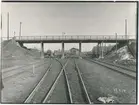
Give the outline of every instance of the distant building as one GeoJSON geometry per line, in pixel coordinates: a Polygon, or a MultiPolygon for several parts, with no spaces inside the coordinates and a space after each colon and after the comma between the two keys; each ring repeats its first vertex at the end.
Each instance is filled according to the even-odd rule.
{"type": "Polygon", "coordinates": [[[62,52],[59,50],[55,50],[54,53],[55,57],[56,56],[62,55],[62,52]]]}
{"type": "Polygon", "coordinates": [[[70,51],[71,55],[72,54],[78,55],[79,53],[79,49],[75,48],[71,48],[70,51]]]}
{"type": "Polygon", "coordinates": [[[47,57],[53,56],[53,52],[50,50],[46,50],[48,51],[44,52],[44,56],[47,57]]]}

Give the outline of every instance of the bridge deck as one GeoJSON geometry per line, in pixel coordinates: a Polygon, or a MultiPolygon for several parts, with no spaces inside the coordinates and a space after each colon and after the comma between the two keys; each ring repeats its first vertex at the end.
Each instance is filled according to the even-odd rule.
{"type": "Polygon", "coordinates": [[[28,36],[14,37],[17,42],[26,43],[41,43],[39,42],[48,43],[62,43],[60,42],[69,43],[80,43],[78,42],[87,43],[96,43],[101,42],[114,43],[117,41],[118,42],[124,42],[128,40],[135,40],[135,37],[133,36],[127,36],[127,37],[124,35],[120,35],[116,37],[117,36],[107,36],[109,35],[105,36],[89,36],[87,35],[83,36],[79,35],[81,36],[28,36]]]}

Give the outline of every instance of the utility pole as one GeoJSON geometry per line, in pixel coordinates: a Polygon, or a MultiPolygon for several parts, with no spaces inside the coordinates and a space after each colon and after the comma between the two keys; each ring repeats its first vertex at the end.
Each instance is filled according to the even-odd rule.
{"type": "Polygon", "coordinates": [[[125,19],[125,37],[127,40],[127,19],[125,19]]]}
{"type": "Polygon", "coordinates": [[[21,38],[21,28],[22,22],[20,22],[19,33],[19,38],[21,38]]]}
{"type": "Polygon", "coordinates": [[[2,29],[2,12],[1,14],[1,31],[2,29]]]}
{"type": "Polygon", "coordinates": [[[116,39],[116,55],[117,53],[117,33],[115,33],[116,39]]]}
{"type": "Polygon", "coordinates": [[[9,40],[9,11],[7,14],[7,40],[9,40]]]}
{"type": "Polygon", "coordinates": [[[16,33],[14,30],[14,38],[16,33]]]}
{"type": "Polygon", "coordinates": [[[104,50],[103,52],[104,48],[103,50],[104,47],[103,44],[104,42],[102,40],[101,47],[101,58],[104,58],[103,55],[104,50]]]}
{"type": "Polygon", "coordinates": [[[105,44],[105,48],[104,52],[105,50],[105,56],[107,52],[106,42],[107,42],[105,37],[105,42],[106,40],[105,44]]]}

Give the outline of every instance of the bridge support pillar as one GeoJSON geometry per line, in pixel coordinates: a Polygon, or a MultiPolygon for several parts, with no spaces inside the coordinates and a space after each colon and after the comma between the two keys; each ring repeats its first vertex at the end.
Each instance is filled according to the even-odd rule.
{"type": "Polygon", "coordinates": [[[41,57],[44,58],[44,45],[42,41],[41,44],[41,57]]]}
{"type": "Polygon", "coordinates": [[[101,58],[104,58],[103,54],[104,55],[103,53],[104,51],[103,52],[104,47],[103,46],[103,41],[101,44],[101,58]]]}
{"type": "Polygon", "coordinates": [[[81,44],[83,43],[79,42],[79,55],[81,55],[81,44]]]}
{"type": "Polygon", "coordinates": [[[23,43],[19,42],[19,44],[22,48],[23,47],[23,43]]]}
{"type": "Polygon", "coordinates": [[[99,59],[100,55],[100,46],[101,48],[100,43],[98,43],[97,48],[97,56],[99,59]]]}
{"type": "Polygon", "coordinates": [[[97,54],[96,52],[98,58],[99,56],[99,42],[97,45],[97,52],[96,50],[97,54]]]}
{"type": "Polygon", "coordinates": [[[64,56],[64,42],[62,42],[62,57],[61,57],[63,60],[64,56]]]}

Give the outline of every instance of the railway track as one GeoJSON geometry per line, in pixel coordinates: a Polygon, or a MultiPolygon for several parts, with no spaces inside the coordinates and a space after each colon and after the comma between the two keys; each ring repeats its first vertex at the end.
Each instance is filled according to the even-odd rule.
{"type": "Polygon", "coordinates": [[[90,99],[87,91],[83,80],[79,69],[77,64],[75,60],[73,62],[72,59],[70,63],[72,63],[68,65],[67,68],[64,69],[64,73],[67,85],[69,95],[70,103],[73,104],[77,103],[81,104],[85,103],[83,104],[90,104],[92,103],[90,99]],[[71,68],[68,68],[68,66],[74,67],[70,69],[71,68]]]}
{"type": "Polygon", "coordinates": [[[137,71],[130,68],[124,67],[124,66],[111,63],[98,60],[100,61],[98,62],[100,62],[113,66],[123,69],[133,72],[135,72],[137,71]]]}
{"type": "Polygon", "coordinates": [[[52,62],[48,68],[47,68],[46,72],[42,78],[29,95],[24,101],[24,103],[48,103],[51,98],[53,97],[53,93],[57,87],[57,82],[58,84],[59,79],[62,75],[63,73],[66,85],[67,95],[68,93],[68,99],[67,103],[73,104],[76,103],[80,103],[90,104],[92,103],[90,99],[86,88],[83,80],[79,69],[77,64],[75,60],[71,60],[67,59],[66,63],[64,63],[64,64],[57,59],[55,59],[61,66],[61,70],[55,74],[55,77],[53,74],[53,81],[50,81],[49,75],[50,76],[52,69],[53,64],[52,62]],[[73,72],[72,75],[73,76],[75,81],[73,81],[71,77],[71,73],[69,73],[69,70],[73,72]],[[68,66],[72,66],[74,69],[71,70],[68,66]],[[48,80],[49,77],[49,81],[48,80]],[[49,82],[49,84],[47,83],[49,82]],[[43,91],[43,95],[42,93],[43,91]],[[77,90],[79,91],[76,91],[77,90]]]}
{"type": "MultiPolygon", "coordinates": [[[[66,89],[66,96],[62,95],[65,97],[67,97],[68,101],[66,100],[68,104],[92,104],[95,98],[91,99],[90,98],[92,94],[89,94],[87,90],[88,87],[86,88],[83,78],[82,79],[83,74],[81,74],[80,69],[83,69],[79,67],[78,68],[77,59],[73,58],[67,58],[63,60],[61,60],[53,58],[50,63],[43,76],[30,92],[23,102],[24,103],[56,103],[55,98],[59,98],[56,94],[56,91],[54,95],[54,91],[58,88],[62,88],[64,92],[66,89]],[[58,86],[58,84],[60,81],[60,76],[65,81],[63,86],[63,84],[62,84],[58,86]],[[67,87],[62,87],[65,86],[67,87]],[[53,101],[52,99],[53,97],[53,101]]],[[[112,65],[108,65],[108,64],[102,62],[96,61],[89,59],[85,59],[89,62],[93,62],[97,64],[119,73],[123,74],[134,79],[136,78],[136,74],[134,71],[130,70],[123,70],[123,69],[112,65]]]]}
{"type": "Polygon", "coordinates": [[[124,75],[129,77],[133,79],[136,79],[136,72],[132,70],[128,70],[123,68],[117,67],[119,66],[114,66],[114,65],[102,62],[90,59],[85,59],[85,60],[95,63],[104,67],[109,68],[109,69],[124,75]]]}
{"type": "Polygon", "coordinates": [[[94,102],[91,102],[91,100],[89,96],[85,85],[83,79],[79,68],[76,62],[75,63],[78,74],[79,77],[82,85],[83,86],[83,90],[85,95],[86,101],[88,104],[92,104],[94,102]]]}
{"type": "MultiPolygon", "coordinates": [[[[27,64],[20,66],[18,66],[10,68],[2,69],[2,73],[5,73],[10,72],[14,70],[19,70],[17,69],[26,68],[24,67],[29,66],[37,64],[42,61],[37,61],[29,64],[27,64]]],[[[43,63],[38,66],[41,66],[43,64],[45,63],[43,63]]]]}
{"type": "Polygon", "coordinates": [[[49,97],[50,97],[54,90],[59,79],[62,74],[64,69],[66,66],[68,62],[68,59],[66,62],[62,67],[60,71],[57,70],[57,73],[56,70],[54,74],[51,72],[54,72],[52,68],[53,64],[51,62],[51,65],[47,68],[46,72],[42,78],[32,91],[29,95],[25,100],[24,103],[47,103],[49,97]],[[51,76],[51,80],[50,78],[51,76]]]}
{"type": "Polygon", "coordinates": [[[17,67],[16,67],[12,69],[3,70],[2,73],[2,79],[5,80],[19,75],[23,73],[27,72],[27,70],[31,68],[32,70],[33,68],[32,68],[34,64],[34,68],[38,67],[39,67],[45,64],[47,62],[36,65],[38,63],[42,61],[38,61],[30,64],[17,67]],[[18,71],[17,72],[17,70],[18,70],[18,71]]]}

